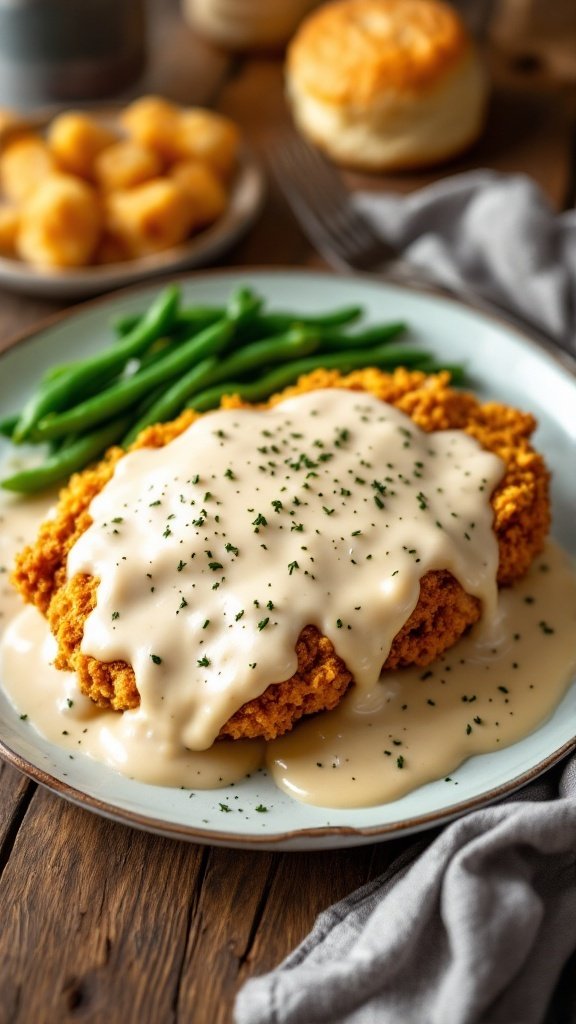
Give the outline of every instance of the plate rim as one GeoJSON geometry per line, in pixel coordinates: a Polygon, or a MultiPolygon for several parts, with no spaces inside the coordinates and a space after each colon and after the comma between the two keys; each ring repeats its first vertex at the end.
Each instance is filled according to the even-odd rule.
{"type": "MultiPolygon", "coordinates": [[[[325,839],[344,840],[333,845],[358,845],[354,840],[383,841],[443,825],[471,811],[485,807],[516,792],[548,771],[576,749],[576,734],[529,768],[510,779],[481,793],[440,809],[398,821],[368,826],[332,825],[299,828],[262,834],[215,831],[173,821],[164,820],[114,805],[58,778],[14,750],[0,736],[0,757],[30,779],[77,806],[119,823],[171,838],[204,844],[241,848],[263,849],[294,848],[302,841],[307,849],[328,849],[325,839]]],[[[268,265],[215,267],[171,275],[170,283],[183,284],[201,282],[202,278],[302,275],[328,279],[345,279],[373,285],[379,284],[441,300],[513,333],[519,340],[553,361],[563,371],[576,380],[576,360],[534,330],[530,331],[509,321],[498,311],[487,311],[432,284],[425,287],[406,282],[387,281],[385,275],[379,275],[275,264],[268,265]]],[[[96,308],[151,289],[162,287],[162,282],[148,279],[105,294],[96,296],[49,315],[10,337],[0,353],[0,363],[14,348],[36,339],[47,330],[96,308]]]]}
{"type": "Polygon", "coordinates": [[[567,755],[576,750],[576,735],[538,763],[512,779],[483,793],[438,811],[397,822],[392,822],[378,826],[359,826],[331,825],[303,828],[261,835],[254,833],[245,834],[232,832],[205,830],[175,822],[166,821],[121,808],[84,792],[52,775],[13,750],[0,737],[0,757],[33,781],[78,807],[122,824],[175,839],[207,845],[219,845],[231,848],[276,848],[281,845],[288,846],[302,840],[315,842],[330,837],[381,841],[412,834],[445,824],[474,810],[479,810],[518,791],[561,762],[567,755]]]}

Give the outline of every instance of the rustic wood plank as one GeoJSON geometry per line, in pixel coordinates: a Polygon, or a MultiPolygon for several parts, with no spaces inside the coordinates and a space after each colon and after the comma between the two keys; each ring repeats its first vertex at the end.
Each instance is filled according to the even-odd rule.
{"type": "Polygon", "coordinates": [[[39,790],[34,798],[0,883],[0,1023],[85,1020],[102,1021],[112,1014],[116,1021],[172,1021],[189,923],[194,908],[196,887],[201,885],[207,851],[199,847],[150,836],[94,816],[39,790]]]}
{"type": "Polygon", "coordinates": [[[389,863],[395,855],[395,848],[386,845],[382,851],[382,859],[378,861],[376,873],[372,872],[373,849],[372,845],[358,848],[314,853],[285,854],[280,857],[278,865],[253,943],[240,964],[238,983],[242,983],[253,974],[260,974],[272,969],[306,936],[320,912],[360,886],[384,869],[382,863],[389,863]]]}
{"type": "MultiPolygon", "coordinates": [[[[250,950],[254,932],[258,927],[262,910],[268,898],[269,889],[278,867],[279,854],[213,849],[209,854],[206,872],[189,933],[178,993],[177,1020],[183,1024],[203,1024],[208,1020],[213,1024],[228,1024],[240,967],[250,950]]],[[[289,893],[284,893],[284,901],[289,900],[289,893]]]]}
{"type": "Polygon", "coordinates": [[[274,135],[287,121],[287,112],[283,95],[281,70],[277,59],[258,58],[254,60],[238,64],[235,75],[224,85],[218,103],[218,109],[235,120],[240,126],[245,139],[260,160],[267,179],[266,196],[264,206],[259,217],[242,243],[225,257],[225,262],[238,264],[287,266],[305,264],[311,257],[310,245],[303,236],[268,170],[268,160],[273,151],[274,135]]]}
{"type": "Polygon", "coordinates": [[[39,790],[30,807],[25,827],[20,830],[0,884],[0,1024],[26,1024],[30,1021],[102,1020],[113,1008],[115,1020],[146,1022],[227,1022],[238,976],[238,966],[249,947],[255,920],[266,893],[269,871],[275,855],[204,848],[150,836],[94,816],[39,790]]]}
{"type": "Polygon", "coordinates": [[[33,795],[36,787],[24,776],[6,763],[0,759],[0,878],[12,851],[12,847],[33,795]]]}

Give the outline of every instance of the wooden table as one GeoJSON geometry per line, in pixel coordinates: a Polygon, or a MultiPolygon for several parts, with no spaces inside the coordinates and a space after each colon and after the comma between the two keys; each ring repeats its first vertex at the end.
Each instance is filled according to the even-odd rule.
{"type": "MultiPolygon", "coordinates": [[[[270,970],[304,937],[320,910],[381,872],[408,842],[402,840],[350,850],[309,854],[235,851],[192,845],[148,835],[98,817],[64,802],[0,762],[0,1024],[53,1024],[69,1021],[210,1024],[229,1021],[235,991],[248,977],[270,970]]],[[[575,168],[576,65],[567,60],[563,36],[524,38],[519,52],[516,32],[513,45],[500,36],[488,49],[496,87],[488,127],[482,142],[466,157],[437,172],[384,178],[349,178],[351,186],[408,191],[436,178],[475,166],[532,174],[557,209],[574,204],[576,185],[575,168]]],[[[272,151],[274,128],[286,120],[279,55],[230,56],[216,51],[183,25],[173,2],[156,7],[150,68],[142,91],[161,91],[183,102],[210,103],[237,119],[253,147],[264,157],[272,151]]],[[[222,265],[320,264],[271,182],[263,214],[247,238],[222,260],[222,265]]],[[[56,309],[52,303],[0,293],[0,350],[14,334],[56,309]]]]}

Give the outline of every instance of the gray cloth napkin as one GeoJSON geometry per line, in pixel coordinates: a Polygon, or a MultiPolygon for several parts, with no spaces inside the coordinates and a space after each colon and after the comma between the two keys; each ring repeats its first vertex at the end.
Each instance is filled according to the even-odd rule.
{"type": "Polygon", "coordinates": [[[487,170],[480,170],[446,178],[406,197],[383,194],[359,194],[356,200],[359,209],[368,216],[376,230],[409,261],[439,283],[458,293],[476,291],[512,312],[516,312],[576,352],[576,210],[556,214],[538,186],[525,175],[507,175],[487,170]]]}
{"type": "MultiPolygon", "coordinates": [[[[568,998],[556,1015],[553,996],[564,967],[576,947],[576,755],[563,768],[500,804],[473,813],[448,826],[433,842],[419,840],[379,878],[320,915],[309,937],[272,973],[249,981],[236,997],[236,1024],[543,1024],[576,1024],[576,958],[570,962],[574,968],[568,998]]],[[[556,215],[537,186],[526,177],[479,171],[448,178],[409,197],[361,194],[355,201],[382,234],[406,258],[455,292],[474,290],[518,313],[576,352],[576,211],[556,215]]]]}
{"type": "MultiPolygon", "coordinates": [[[[473,813],[448,826],[425,850],[422,842],[415,843],[385,874],[321,914],[306,940],[272,973],[249,981],[237,996],[235,1024],[542,1024],[564,966],[576,945],[576,756],[572,756],[559,779],[551,775],[521,791],[515,798],[473,813]]],[[[561,1015],[548,1018],[552,1024],[573,1024],[576,1020],[576,966],[572,974],[570,1008],[564,1000],[561,1015]]]]}

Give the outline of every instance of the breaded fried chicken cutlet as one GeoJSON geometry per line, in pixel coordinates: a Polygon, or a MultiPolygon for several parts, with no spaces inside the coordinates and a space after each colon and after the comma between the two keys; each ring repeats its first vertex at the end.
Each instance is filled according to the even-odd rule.
{"type": "MultiPolygon", "coordinates": [[[[526,572],[536,554],[541,551],[550,523],[548,489],[549,475],[542,458],[529,444],[535,425],[533,416],[494,402],[482,404],[471,394],[451,389],[446,372],[431,376],[400,369],[389,375],[370,368],[343,376],[337,371],[316,370],[257,409],[270,408],[291,397],[325,389],[339,389],[368,394],[403,411],[423,432],[461,430],[503,461],[504,473],[490,497],[498,553],[497,583],[502,587],[513,583],[526,572]]],[[[26,601],[35,604],[47,618],[58,643],[57,668],[76,670],[81,690],[97,704],[120,712],[138,707],[140,697],[133,668],[123,660],[100,661],[80,650],[86,620],[96,604],[99,578],[81,573],[67,577],[67,553],[91,525],[91,502],[105,487],[125,453],[114,447],[99,464],[73,476],[61,495],[54,517],[43,523],[37,541],[18,556],[12,580],[26,601]]],[[[354,680],[351,672],[330,640],[310,621],[300,632],[296,644],[298,669],[289,679],[271,680],[262,693],[233,712],[220,730],[220,737],[271,739],[289,730],[301,716],[335,707],[354,680]]],[[[450,571],[437,567],[421,576],[418,603],[394,637],[383,670],[413,665],[426,666],[461,637],[482,615],[480,598],[466,592],[450,571]]],[[[175,421],[145,429],[134,448],[161,448],[182,434],[200,415],[188,410],[175,421]]],[[[233,397],[223,400],[223,409],[252,408],[233,397]]],[[[257,628],[269,621],[263,617],[257,628]]]]}

